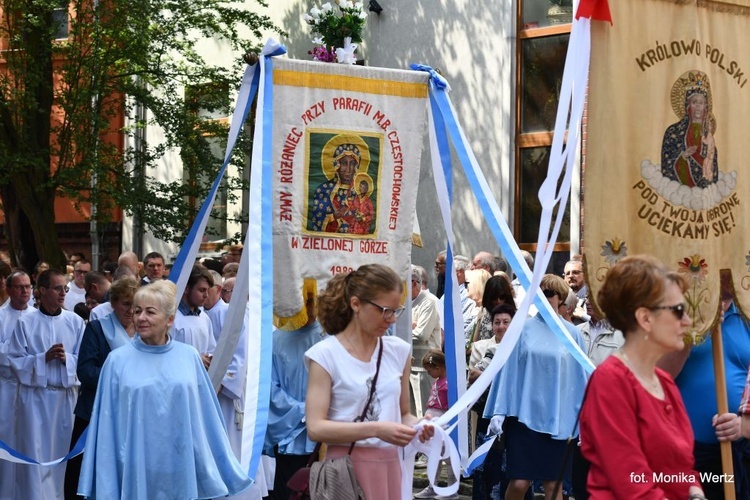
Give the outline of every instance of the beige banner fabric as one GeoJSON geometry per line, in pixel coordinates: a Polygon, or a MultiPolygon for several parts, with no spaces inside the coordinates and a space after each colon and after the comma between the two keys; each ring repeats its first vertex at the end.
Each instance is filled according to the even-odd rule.
{"type": "Polygon", "coordinates": [[[378,263],[388,265],[408,280],[423,138],[426,127],[428,96],[428,73],[286,59],[274,60],[273,173],[274,195],[274,308],[276,326],[296,329],[307,321],[302,283],[308,291],[322,290],[333,275],[350,272],[363,264],[378,263]]]}
{"type": "Polygon", "coordinates": [[[594,298],[609,268],[623,256],[643,253],[655,255],[690,279],[686,299],[694,336],[698,339],[717,321],[720,304],[720,269],[730,269],[739,307],[745,313],[750,312],[750,233],[746,225],[750,196],[750,173],[748,155],[750,137],[750,0],[715,2],[700,0],[609,0],[614,24],[596,22],[592,24],[592,48],[588,111],[584,197],[584,237],[587,278],[594,298]]]}

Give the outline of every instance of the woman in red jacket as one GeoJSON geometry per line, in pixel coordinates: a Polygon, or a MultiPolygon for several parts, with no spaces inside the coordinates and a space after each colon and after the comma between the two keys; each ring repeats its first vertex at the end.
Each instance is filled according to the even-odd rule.
{"type": "MultiPolygon", "coordinates": [[[[691,323],[684,297],[687,284],[684,276],[668,270],[661,262],[651,256],[631,256],[621,260],[610,270],[598,295],[598,303],[611,325],[625,333],[625,344],[598,367],[591,378],[580,417],[581,452],[591,464],[587,482],[591,500],[620,498],[694,500],[705,499],[698,474],[693,468],[693,432],[678,390],[670,376],[656,367],[656,363],[665,354],[684,348],[684,338],[691,323]]],[[[733,439],[739,436],[738,419],[727,413],[716,420],[717,434],[722,439],[733,439]]]]}

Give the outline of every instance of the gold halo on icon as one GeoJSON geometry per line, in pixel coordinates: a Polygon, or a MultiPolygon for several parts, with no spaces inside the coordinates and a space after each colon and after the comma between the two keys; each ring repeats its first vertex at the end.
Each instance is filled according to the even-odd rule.
{"type": "Polygon", "coordinates": [[[354,178],[352,189],[359,195],[360,195],[359,187],[362,181],[367,184],[367,188],[366,197],[370,197],[372,195],[374,188],[374,184],[372,178],[368,174],[364,173],[358,173],[354,178]]]}
{"type": "MultiPolygon", "coordinates": [[[[323,172],[327,179],[331,180],[337,172],[336,163],[338,159],[333,156],[338,147],[344,145],[355,145],[359,152],[359,165],[356,172],[366,173],[369,166],[370,160],[369,148],[360,136],[352,134],[339,134],[330,139],[325,145],[321,153],[321,164],[323,172]]],[[[354,153],[345,153],[340,155],[350,154],[354,153]]]]}
{"type": "Polygon", "coordinates": [[[707,98],[707,112],[709,115],[709,119],[714,119],[711,115],[712,105],[712,95],[708,76],[704,73],[698,70],[691,70],[682,74],[675,82],[672,87],[670,97],[672,107],[674,112],[681,121],[684,118],[686,113],[685,99],[689,90],[703,90],[707,98]]]}

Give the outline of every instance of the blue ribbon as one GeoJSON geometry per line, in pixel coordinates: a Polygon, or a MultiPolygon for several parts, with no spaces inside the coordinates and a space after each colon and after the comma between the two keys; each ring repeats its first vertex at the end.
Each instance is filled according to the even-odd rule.
{"type": "MultiPolygon", "coordinates": [[[[88,426],[80,436],[73,448],[62,458],[47,462],[40,462],[21,453],[10,447],[4,442],[0,440],[0,448],[15,458],[30,465],[53,466],[71,459],[80,454],[84,451],[88,430],[88,426]]],[[[19,462],[11,461],[14,463],[21,463],[19,462]]]]}
{"type": "Polygon", "coordinates": [[[423,71],[429,73],[432,84],[437,88],[443,90],[450,90],[450,87],[446,79],[430,66],[414,63],[410,65],[412,70],[419,71],[423,71]]]}
{"type": "MultiPolygon", "coordinates": [[[[493,234],[503,253],[508,259],[513,269],[523,271],[517,273],[520,281],[528,289],[530,282],[530,271],[521,254],[520,249],[514,240],[505,236],[501,224],[500,218],[494,215],[501,213],[481,172],[475,169],[470,157],[470,149],[460,131],[457,120],[444,89],[437,85],[432,85],[430,89],[430,98],[434,100],[437,108],[445,121],[445,125],[449,136],[482,212],[493,234]]],[[[559,340],[588,373],[593,372],[593,365],[588,359],[570,340],[559,327],[557,321],[540,297],[536,293],[535,302],[540,312],[559,340]]],[[[434,73],[422,68],[430,68],[412,64],[413,68],[434,73]]],[[[438,135],[439,143],[442,137],[438,135]]]]}
{"type": "MultiPolygon", "coordinates": [[[[444,343],[446,363],[447,384],[447,388],[449,407],[458,402],[458,384],[461,383],[465,384],[465,377],[459,377],[459,367],[457,366],[456,355],[458,349],[464,349],[464,346],[458,346],[455,338],[455,334],[451,334],[455,320],[453,300],[452,301],[454,292],[452,275],[455,275],[455,269],[453,263],[453,252],[451,244],[448,244],[446,258],[446,276],[444,294],[446,298],[443,303],[444,309],[444,322],[445,328],[444,343]]],[[[455,428],[449,435],[458,448],[459,445],[458,433],[455,428]]],[[[465,367],[461,367],[461,374],[463,375],[465,367]]],[[[455,418],[451,423],[455,423],[455,418]]]]}
{"type": "MultiPolygon", "coordinates": [[[[445,122],[436,102],[430,93],[429,103],[430,103],[435,131],[437,136],[437,143],[439,154],[448,192],[449,202],[452,206],[453,193],[452,186],[452,165],[450,151],[446,134],[445,122]]],[[[432,80],[433,84],[436,80],[432,80]]]]}
{"type": "Polygon", "coordinates": [[[172,271],[168,278],[176,284],[178,301],[181,299],[198,252],[200,245],[217,193],[231,157],[231,152],[234,147],[242,125],[245,121],[250,110],[253,100],[258,90],[260,75],[256,65],[246,68],[245,78],[252,75],[248,94],[241,91],[238,96],[238,105],[244,98],[244,106],[235,106],[224,162],[215,180],[194,221],[173,265],[172,271]]]}
{"type": "MultiPolygon", "coordinates": [[[[260,265],[262,270],[259,274],[260,280],[261,320],[261,351],[259,373],[259,382],[256,421],[251,459],[248,470],[253,478],[260,463],[269,414],[272,364],[273,302],[273,210],[272,206],[273,192],[272,144],[273,134],[273,60],[266,56],[262,60],[264,75],[263,112],[261,125],[263,129],[262,162],[260,176],[261,233],[260,244],[260,265]]],[[[283,47],[269,55],[279,55],[287,51],[283,47]]],[[[257,186],[254,187],[253,194],[258,194],[257,186]]]]}

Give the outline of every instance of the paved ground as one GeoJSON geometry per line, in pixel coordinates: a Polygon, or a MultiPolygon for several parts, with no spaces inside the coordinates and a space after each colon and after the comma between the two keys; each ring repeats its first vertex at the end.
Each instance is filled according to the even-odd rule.
{"type": "MultiPolygon", "coordinates": [[[[421,491],[429,484],[425,469],[416,469],[414,473],[413,486],[413,495],[421,491]]],[[[459,485],[458,498],[461,500],[470,500],[472,497],[472,483],[471,479],[463,479],[459,485]]],[[[442,484],[447,484],[447,479],[444,472],[441,474],[442,484]]],[[[542,494],[536,494],[536,500],[544,500],[544,495],[542,494]]],[[[574,500],[571,496],[570,500],[574,500]]]]}
{"type": "MultiPolygon", "coordinates": [[[[415,494],[419,492],[427,486],[428,486],[429,482],[427,478],[426,469],[416,469],[414,474],[413,487],[414,485],[413,493],[415,494]]],[[[460,500],[470,500],[472,493],[472,486],[471,479],[466,480],[462,480],[459,486],[458,496],[460,500]]],[[[447,479],[445,476],[445,471],[441,475],[442,480],[447,484],[447,479]]]]}

